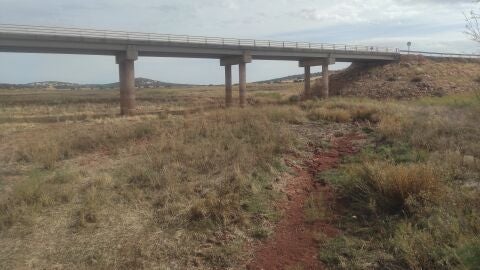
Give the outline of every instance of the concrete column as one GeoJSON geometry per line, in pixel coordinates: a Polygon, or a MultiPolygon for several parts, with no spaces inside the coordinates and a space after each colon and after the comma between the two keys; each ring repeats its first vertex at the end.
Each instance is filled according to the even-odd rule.
{"type": "Polygon", "coordinates": [[[328,98],[329,96],[329,65],[328,63],[324,63],[322,66],[323,85],[323,89],[322,96],[324,98],[328,98]]]}
{"type": "Polygon", "coordinates": [[[305,98],[307,98],[311,97],[311,70],[310,66],[305,66],[304,69],[304,94],[305,98]]]}
{"type": "Polygon", "coordinates": [[[246,103],[246,63],[240,63],[239,66],[239,91],[240,103],[240,107],[245,107],[246,103]]]}
{"type": "Polygon", "coordinates": [[[120,95],[120,99],[121,115],[133,115],[135,112],[135,108],[136,104],[135,99],[135,78],[134,61],[138,59],[138,52],[136,47],[129,45],[125,51],[116,56],[116,61],[119,66],[120,95]]]}
{"type": "Polygon", "coordinates": [[[225,97],[226,107],[231,107],[233,102],[232,101],[232,66],[230,65],[226,65],[225,68],[225,91],[226,96],[225,97]]]}
{"type": "Polygon", "coordinates": [[[134,114],[136,102],[135,101],[135,82],[134,61],[132,60],[124,60],[119,63],[120,89],[120,95],[121,115],[132,115],[134,114]]]}

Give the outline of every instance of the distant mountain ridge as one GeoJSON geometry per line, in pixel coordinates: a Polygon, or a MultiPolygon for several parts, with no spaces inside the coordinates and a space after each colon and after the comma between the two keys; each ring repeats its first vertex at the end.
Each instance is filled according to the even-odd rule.
{"type": "MultiPolygon", "coordinates": [[[[37,89],[91,89],[113,89],[119,87],[119,82],[114,83],[102,84],[82,84],[66,82],[54,81],[45,81],[41,82],[35,82],[24,84],[10,84],[0,83],[0,89],[20,89],[24,88],[37,89]]],[[[136,78],[135,83],[136,87],[141,88],[158,88],[179,87],[183,87],[194,86],[189,84],[180,84],[164,82],[150,79],[146,78],[136,78]]]]}
{"type": "MultiPolygon", "coordinates": [[[[255,82],[258,83],[278,83],[290,81],[296,82],[297,81],[303,81],[304,77],[304,74],[299,74],[295,75],[292,75],[278,78],[267,80],[255,82]]],[[[321,76],[321,72],[317,72],[315,73],[311,73],[311,76],[312,78],[321,76]]]]}
{"type": "MultiPolygon", "coordinates": [[[[104,84],[84,84],[54,81],[45,81],[41,82],[36,82],[24,84],[10,84],[0,83],[0,89],[22,89],[26,88],[31,89],[67,89],[71,90],[88,89],[114,89],[119,88],[119,82],[104,84]]],[[[194,84],[179,84],[160,81],[140,77],[135,79],[135,85],[139,88],[158,88],[181,87],[186,87],[199,86],[194,84]]],[[[284,77],[261,81],[253,82],[260,84],[265,84],[289,82],[298,82],[303,81],[305,75],[301,74],[286,76],[284,77]]],[[[311,73],[311,78],[321,77],[321,72],[311,73]]],[[[339,71],[332,71],[332,73],[336,73],[339,71]]]]}

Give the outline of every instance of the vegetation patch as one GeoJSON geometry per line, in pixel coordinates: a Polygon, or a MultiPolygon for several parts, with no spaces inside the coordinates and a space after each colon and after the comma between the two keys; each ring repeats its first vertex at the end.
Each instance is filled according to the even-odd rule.
{"type": "Polygon", "coordinates": [[[473,102],[465,106],[458,106],[453,97],[421,99],[421,107],[414,103],[392,105],[406,108],[400,112],[380,106],[379,122],[370,133],[372,143],[355,157],[344,159],[342,166],[335,171],[322,174],[321,178],[334,186],[339,197],[339,203],[343,204],[346,211],[338,224],[344,231],[344,235],[333,239],[324,238],[320,241],[319,258],[332,268],[349,269],[475,269],[477,248],[478,222],[480,190],[478,186],[479,168],[474,161],[479,154],[474,138],[480,131],[478,127],[472,126],[473,115],[477,112],[478,106],[473,102]]]}

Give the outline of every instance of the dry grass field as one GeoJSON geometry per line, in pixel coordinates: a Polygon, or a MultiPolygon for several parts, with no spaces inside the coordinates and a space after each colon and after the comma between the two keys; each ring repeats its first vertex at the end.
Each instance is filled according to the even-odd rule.
{"type": "Polygon", "coordinates": [[[285,198],[282,186],[295,173],[286,160],[301,161],[312,154],[309,147],[328,149],[333,138],[352,133],[363,134],[367,139],[359,153],[342,159],[340,167],[317,174],[315,181],[332,187],[335,194],[334,214],[325,213],[320,201],[313,197],[304,206],[309,221],[324,217],[342,232],[335,236],[327,235],[320,229],[315,233],[319,260],[325,267],[333,269],[478,269],[480,253],[480,128],[478,124],[480,97],[474,93],[425,98],[409,101],[377,101],[359,98],[339,98],[294,102],[289,98],[300,93],[302,84],[249,85],[249,108],[223,109],[223,88],[217,86],[179,89],[151,89],[138,91],[139,116],[118,118],[118,91],[66,91],[0,90],[0,269],[243,269],[253,256],[250,246],[270,236],[283,213],[275,204],[285,198]]]}

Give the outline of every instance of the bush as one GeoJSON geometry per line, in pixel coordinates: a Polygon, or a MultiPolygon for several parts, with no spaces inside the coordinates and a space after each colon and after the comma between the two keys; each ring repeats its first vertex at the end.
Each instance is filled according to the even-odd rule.
{"type": "Polygon", "coordinates": [[[405,213],[409,212],[409,203],[413,200],[434,200],[442,189],[443,185],[436,172],[435,168],[425,164],[416,164],[398,165],[382,162],[367,163],[358,168],[354,169],[350,180],[344,186],[348,191],[347,197],[351,197],[358,207],[369,212],[377,213],[396,214],[405,213]]]}

